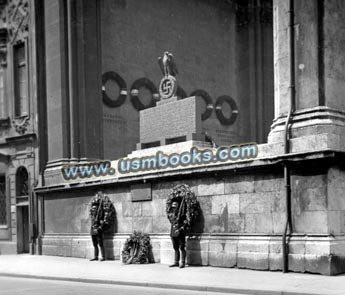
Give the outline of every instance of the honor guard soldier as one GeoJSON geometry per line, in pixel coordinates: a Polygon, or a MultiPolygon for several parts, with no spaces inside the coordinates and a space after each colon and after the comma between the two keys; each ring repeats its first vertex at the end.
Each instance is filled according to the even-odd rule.
{"type": "Polygon", "coordinates": [[[91,202],[90,212],[91,222],[91,226],[90,233],[92,238],[92,242],[94,247],[94,257],[89,261],[98,261],[99,252],[98,245],[100,249],[102,257],[99,261],[104,261],[105,259],[105,250],[103,240],[104,242],[104,233],[103,235],[104,227],[103,229],[104,223],[104,213],[103,206],[102,201],[103,203],[102,193],[98,192],[91,202]]]}
{"type": "Polygon", "coordinates": [[[185,218],[180,214],[185,211],[183,210],[184,202],[180,204],[176,201],[172,201],[170,212],[168,214],[168,218],[171,224],[170,235],[174,250],[174,264],[170,265],[170,267],[178,267],[183,268],[185,267],[186,255],[185,244],[186,246],[186,227],[185,218]],[[181,257],[181,262],[179,265],[180,258],[181,257]],[[181,255],[180,254],[181,251],[181,255]]]}

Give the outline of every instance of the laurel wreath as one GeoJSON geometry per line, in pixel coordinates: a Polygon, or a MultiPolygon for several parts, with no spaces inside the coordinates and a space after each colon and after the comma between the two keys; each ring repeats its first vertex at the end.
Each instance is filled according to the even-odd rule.
{"type": "Polygon", "coordinates": [[[180,98],[180,100],[186,98],[187,96],[186,92],[185,91],[182,87],[178,85],[177,89],[176,94],[179,100],[180,98]]]}
{"type": "Polygon", "coordinates": [[[102,94],[103,102],[110,107],[118,107],[122,105],[125,101],[127,96],[127,85],[125,81],[118,73],[110,71],[111,72],[107,72],[102,75],[102,94]],[[106,92],[105,85],[108,80],[112,80],[116,82],[120,88],[120,92],[119,96],[115,99],[113,99],[108,96],[106,92]]]}
{"type": "Polygon", "coordinates": [[[156,86],[149,79],[145,78],[141,78],[136,80],[133,84],[131,88],[130,95],[130,100],[135,109],[139,111],[142,110],[155,106],[156,102],[156,101],[159,97],[159,95],[156,86]],[[150,91],[152,95],[151,99],[148,105],[144,105],[141,101],[138,95],[139,95],[139,89],[141,88],[144,87],[150,91]]]}
{"type": "Polygon", "coordinates": [[[197,96],[201,97],[204,101],[206,105],[206,109],[202,115],[202,121],[204,121],[208,119],[211,115],[212,114],[213,104],[211,96],[205,91],[201,89],[197,89],[190,94],[190,96],[197,96]]]}
{"type": "Polygon", "coordinates": [[[216,116],[222,125],[232,125],[235,121],[237,117],[238,113],[238,109],[236,103],[233,99],[232,97],[225,95],[218,97],[215,107],[216,116]],[[223,113],[222,107],[223,103],[228,103],[231,109],[231,114],[229,118],[225,117],[223,113]]]}
{"type": "Polygon", "coordinates": [[[201,212],[200,205],[195,194],[187,184],[181,184],[174,187],[169,193],[168,198],[166,204],[166,212],[168,215],[171,211],[171,207],[172,203],[176,201],[181,204],[182,200],[186,205],[182,207],[183,211],[180,215],[183,220],[181,220],[181,224],[184,224],[184,229],[186,233],[190,232],[193,225],[201,212]]]}
{"type": "Polygon", "coordinates": [[[104,195],[100,197],[100,196],[96,195],[91,199],[90,204],[89,214],[91,217],[92,213],[92,206],[97,203],[97,206],[102,205],[99,212],[99,219],[98,221],[101,226],[102,230],[106,230],[108,229],[114,224],[115,220],[115,214],[116,216],[115,208],[109,197],[104,195]]]}
{"type": "Polygon", "coordinates": [[[122,262],[126,264],[146,264],[151,262],[150,257],[151,246],[150,242],[150,238],[148,234],[144,234],[138,231],[134,231],[126,241],[123,248],[122,255],[122,262]]]}

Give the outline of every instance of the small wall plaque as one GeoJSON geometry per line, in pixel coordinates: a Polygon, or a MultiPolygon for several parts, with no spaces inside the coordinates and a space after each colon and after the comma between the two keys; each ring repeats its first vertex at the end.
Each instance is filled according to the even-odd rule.
{"type": "Polygon", "coordinates": [[[131,199],[133,202],[140,201],[151,201],[152,199],[151,183],[147,183],[145,184],[139,184],[131,185],[131,199]]]}

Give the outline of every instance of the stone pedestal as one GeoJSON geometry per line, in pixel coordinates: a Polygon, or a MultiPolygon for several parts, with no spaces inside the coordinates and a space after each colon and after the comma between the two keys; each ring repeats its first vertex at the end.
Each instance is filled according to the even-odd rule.
{"type": "Polygon", "coordinates": [[[128,155],[129,158],[140,157],[148,157],[154,155],[159,151],[165,153],[163,154],[182,153],[188,151],[192,148],[194,147],[201,148],[212,148],[212,144],[202,141],[189,140],[184,142],[173,143],[166,145],[156,147],[152,147],[134,151],[128,155]]]}
{"type": "Polygon", "coordinates": [[[163,99],[157,102],[157,106],[169,103],[174,102],[178,100],[178,97],[176,96],[174,96],[168,99],[163,99]]]}
{"type": "Polygon", "coordinates": [[[180,100],[158,105],[156,107],[147,109],[140,112],[140,143],[137,144],[137,149],[144,149],[152,147],[162,146],[175,143],[193,140],[200,141],[204,141],[204,137],[202,133],[201,115],[202,113],[202,101],[194,96],[180,100]]]}

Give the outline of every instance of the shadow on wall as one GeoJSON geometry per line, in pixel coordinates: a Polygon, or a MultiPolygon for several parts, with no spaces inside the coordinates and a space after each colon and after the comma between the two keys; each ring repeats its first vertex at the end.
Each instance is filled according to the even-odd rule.
{"type": "Polygon", "coordinates": [[[111,260],[116,260],[120,259],[120,253],[116,254],[115,255],[114,248],[114,236],[118,231],[118,223],[116,211],[116,207],[115,209],[114,214],[114,221],[111,227],[107,229],[104,233],[104,237],[105,237],[104,241],[105,245],[105,253],[106,259],[111,260]]]}
{"type": "Polygon", "coordinates": [[[201,238],[204,231],[205,220],[203,212],[201,208],[199,203],[199,214],[196,219],[194,224],[191,229],[191,233],[188,238],[187,241],[187,264],[190,265],[198,266],[199,265],[203,265],[202,252],[201,238]]]}

